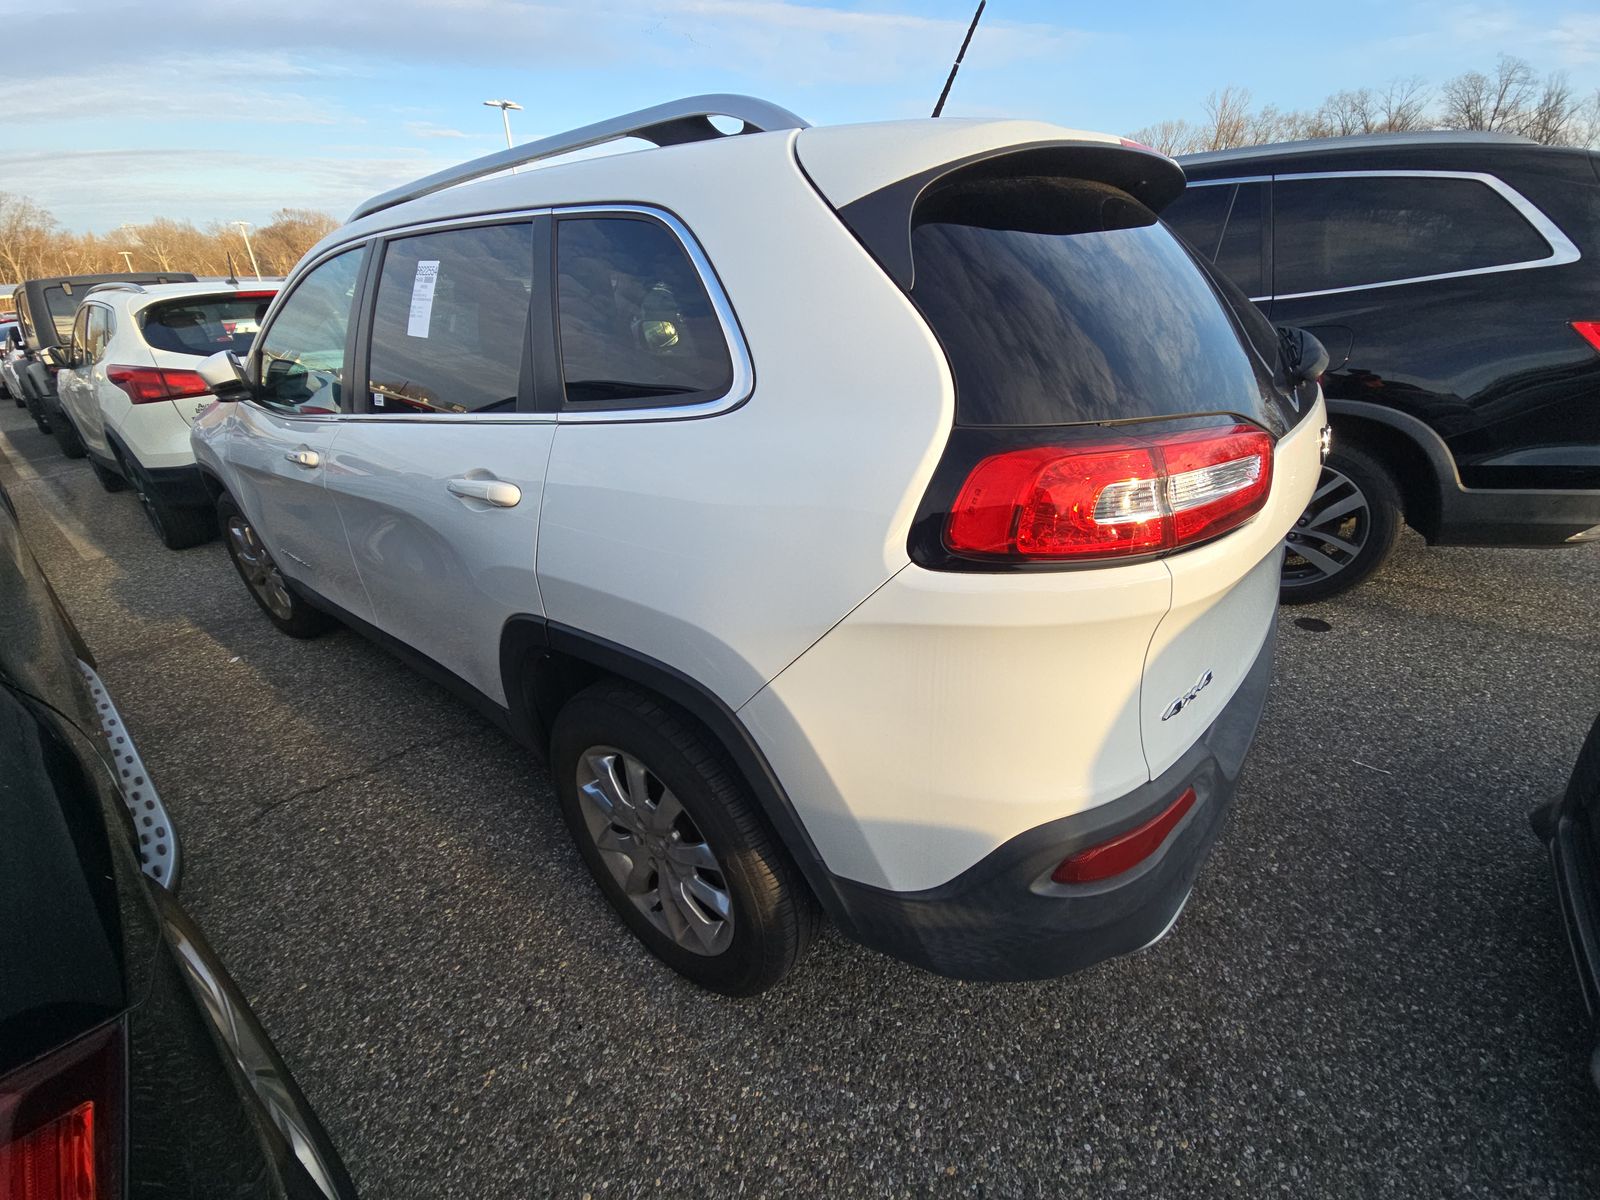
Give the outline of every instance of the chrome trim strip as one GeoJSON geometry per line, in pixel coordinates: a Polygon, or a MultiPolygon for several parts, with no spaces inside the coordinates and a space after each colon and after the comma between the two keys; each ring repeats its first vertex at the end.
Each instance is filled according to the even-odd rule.
{"type": "Polygon", "coordinates": [[[563,410],[557,415],[558,423],[627,423],[698,418],[722,413],[743,404],[754,391],[754,367],[736,315],[713,267],[694,236],[675,215],[663,209],[639,204],[601,204],[555,206],[553,215],[623,213],[643,216],[659,221],[674,233],[691,260],[710,299],[730,353],[734,375],[729,389],[722,397],[691,404],[674,405],[669,402],[644,408],[598,408],[582,411],[563,410]]]}
{"type": "Polygon", "coordinates": [[[1412,178],[1453,178],[1473,180],[1489,187],[1510,204],[1546,241],[1551,248],[1551,255],[1541,259],[1335,288],[1274,295],[1268,299],[1290,300],[1400,286],[1417,283],[1569,264],[1582,258],[1578,247],[1540,210],[1518,192],[1493,175],[1477,172],[1430,170],[1369,170],[1296,173],[1273,175],[1274,184],[1314,179],[1371,177],[1412,178]]]}
{"type": "Polygon", "coordinates": [[[1187,180],[1186,187],[1195,187],[1218,186],[1228,184],[1261,183],[1270,182],[1273,177],[1269,175],[1261,175],[1257,176],[1246,176],[1210,179],[1187,180]]]}

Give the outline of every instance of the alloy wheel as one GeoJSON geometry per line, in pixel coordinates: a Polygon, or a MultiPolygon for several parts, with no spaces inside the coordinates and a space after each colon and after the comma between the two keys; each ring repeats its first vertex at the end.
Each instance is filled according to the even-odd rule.
{"type": "Polygon", "coordinates": [[[576,791],[587,831],[612,878],[648,921],[680,948],[707,957],[727,949],[734,933],[733,897],[717,857],[680,801],[644,763],[626,752],[607,746],[591,746],[578,757],[576,791]]]}
{"type": "Polygon", "coordinates": [[[227,519],[227,530],[229,550],[238,564],[247,585],[273,615],[284,621],[293,620],[293,602],[280,571],[248,521],[236,512],[227,519]]]}
{"type": "Polygon", "coordinates": [[[1282,576],[1283,587],[1291,588],[1319,582],[1341,573],[1358,559],[1372,531],[1370,504],[1366,496],[1352,479],[1324,464],[1318,486],[1305,512],[1285,538],[1286,556],[1282,576]]]}

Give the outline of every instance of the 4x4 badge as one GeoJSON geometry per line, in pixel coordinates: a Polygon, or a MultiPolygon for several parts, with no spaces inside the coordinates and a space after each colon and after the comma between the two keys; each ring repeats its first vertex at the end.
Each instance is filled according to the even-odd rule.
{"type": "Polygon", "coordinates": [[[1195,684],[1188,692],[1174,700],[1163,713],[1161,718],[1164,722],[1179,714],[1195,700],[1204,689],[1210,685],[1213,679],[1213,672],[1207,669],[1195,684]]]}

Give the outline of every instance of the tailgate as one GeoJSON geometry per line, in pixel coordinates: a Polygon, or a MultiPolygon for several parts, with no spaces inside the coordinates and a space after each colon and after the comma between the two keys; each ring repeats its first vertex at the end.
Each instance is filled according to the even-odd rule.
{"type": "Polygon", "coordinates": [[[1147,653],[1140,708],[1144,750],[1153,777],[1170,768],[1208,727],[1238,689],[1270,631],[1277,605],[1283,538],[1306,508],[1321,470],[1320,432],[1326,420],[1321,403],[1277,443],[1272,491],[1267,507],[1244,527],[1213,542],[1163,559],[1172,576],[1172,605],[1157,628],[1147,653]]]}

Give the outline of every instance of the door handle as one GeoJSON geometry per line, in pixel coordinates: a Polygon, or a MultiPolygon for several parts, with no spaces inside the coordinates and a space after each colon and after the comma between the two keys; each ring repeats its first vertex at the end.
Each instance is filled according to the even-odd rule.
{"type": "Polygon", "coordinates": [[[285,459],[305,469],[314,469],[320,465],[320,455],[315,451],[303,448],[285,453],[285,459]]]}
{"type": "Polygon", "coordinates": [[[464,477],[458,477],[447,481],[447,488],[452,494],[463,498],[477,500],[495,507],[510,508],[519,504],[522,497],[520,487],[502,480],[464,477]]]}

